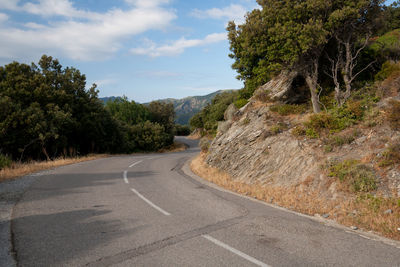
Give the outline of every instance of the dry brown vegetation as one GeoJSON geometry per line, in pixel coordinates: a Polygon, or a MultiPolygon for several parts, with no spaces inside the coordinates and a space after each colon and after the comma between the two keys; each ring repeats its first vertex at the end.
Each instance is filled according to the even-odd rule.
{"type": "Polygon", "coordinates": [[[311,177],[300,184],[290,188],[285,187],[257,184],[249,184],[234,180],[230,175],[215,168],[208,166],[204,161],[206,154],[202,153],[191,162],[191,167],[192,171],[201,177],[209,181],[225,188],[244,195],[250,196],[263,201],[271,203],[299,212],[310,215],[321,214],[325,215],[341,224],[349,226],[356,226],[367,231],[371,230],[389,238],[400,240],[400,232],[398,229],[400,226],[400,199],[386,199],[382,197],[369,194],[361,194],[333,199],[325,199],[321,190],[312,189],[310,185],[314,179],[311,177]]]}
{"type": "Polygon", "coordinates": [[[187,145],[184,144],[179,142],[174,142],[173,144],[165,148],[159,150],[158,152],[160,153],[177,152],[185,151],[187,149],[187,145]]]}
{"type": "Polygon", "coordinates": [[[87,161],[94,160],[100,158],[108,156],[104,154],[99,154],[97,155],[91,155],[83,157],[73,158],[63,158],[57,159],[50,161],[37,162],[21,163],[14,163],[10,166],[0,170],[0,182],[7,180],[12,179],[23,176],[28,174],[33,173],[66,165],[87,161]]]}

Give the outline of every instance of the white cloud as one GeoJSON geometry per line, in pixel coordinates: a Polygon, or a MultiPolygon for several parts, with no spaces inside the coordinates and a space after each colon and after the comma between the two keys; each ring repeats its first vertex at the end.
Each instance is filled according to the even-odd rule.
{"type": "Polygon", "coordinates": [[[42,16],[61,16],[61,20],[51,21],[47,24],[39,24],[35,22],[29,22],[20,27],[9,28],[0,24],[0,58],[7,59],[36,59],[43,53],[66,56],[73,59],[84,60],[100,60],[110,56],[121,48],[123,39],[151,30],[164,29],[176,18],[175,12],[171,10],[158,6],[169,1],[163,0],[148,1],[153,3],[153,6],[138,3],[145,0],[131,1],[133,6],[129,10],[112,9],[104,13],[89,12],[76,9],[69,0],[41,0],[37,3],[29,2],[21,6],[13,5],[12,1],[0,0],[0,7],[16,10],[42,16]]]}
{"type": "Polygon", "coordinates": [[[172,56],[177,55],[183,53],[186,48],[196,47],[219,42],[227,39],[226,33],[216,33],[208,35],[203,39],[188,39],[182,38],[168,45],[157,46],[156,44],[150,41],[146,41],[145,47],[131,49],[131,53],[138,55],[144,55],[152,57],[168,56],[172,56]]]}
{"type": "Polygon", "coordinates": [[[149,8],[158,6],[169,3],[171,1],[169,0],[125,0],[126,3],[136,6],[140,7],[144,7],[149,8]]]}
{"type": "Polygon", "coordinates": [[[0,22],[4,22],[8,20],[8,18],[9,18],[7,14],[1,13],[0,14],[0,22]]]}
{"type": "Polygon", "coordinates": [[[204,19],[205,18],[220,19],[228,21],[234,20],[235,22],[240,24],[244,22],[244,17],[247,11],[247,9],[241,5],[235,4],[231,4],[230,6],[223,8],[214,8],[206,10],[202,10],[196,9],[192,11],[191,15],[195,17],[204,19]]]}
{"type": "Polygon", "coordinates": [[[0,0],[0,9],[4,9],[13,10],[17,9],[17,6],[19,1],[17,0],[0,0]]]}

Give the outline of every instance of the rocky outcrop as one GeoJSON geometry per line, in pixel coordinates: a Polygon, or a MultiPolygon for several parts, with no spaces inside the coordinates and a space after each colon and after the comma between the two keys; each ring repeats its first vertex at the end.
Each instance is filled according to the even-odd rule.
{"type": "Polygon", "coordinates": [[[270,116],[268,108],[264,107],[257,109],[249,110],[237,121],[230,121],[224,122],[231,127],[219,133],[210,146],[208,155],[206,159],[207,163],[212,166],[225,171],[232,175],[237,180],[248,182],[257,182],[262,184],[273,183],[276,185],[288,186],[300,183],[310,176],[315,176],[319,171],[319,162],[311,147],[306,142],[297,140],[288,132],[278,134],[277,125],[272,121],[267,121],[270,116]]]}

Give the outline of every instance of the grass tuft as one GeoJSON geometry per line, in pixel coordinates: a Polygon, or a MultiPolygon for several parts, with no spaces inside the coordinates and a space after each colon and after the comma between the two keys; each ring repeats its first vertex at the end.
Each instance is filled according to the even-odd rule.
{"type": "Polygon", "coordinates": [[[365,165],[360,163],[359,161],[350,159],[342,162],[332,164],[329,168],[329,172],[328,176],[338,178],[340,182],[344,185],[344,188],[352,192],[369,192],[373,191],[377,189],[376,177],[373,169],[365,165]]]}

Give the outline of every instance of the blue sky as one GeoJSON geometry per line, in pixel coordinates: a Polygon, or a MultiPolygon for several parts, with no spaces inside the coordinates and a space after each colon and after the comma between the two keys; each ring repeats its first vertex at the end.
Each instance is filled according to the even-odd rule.
{"type": "Polygon", "coordinates": [[[220,89],[239,89],[244,85],[235,78],[236,74],[231,68],[232,60],[228,57],[229,49],[225,28],[228,21],[234,20],[240,24],[245,13],[257,7],[256,0],[205,0],[199,1],[185,0],[61,0],[0,0],[0,65],[5,65],[15,60],[24,63],[37,62],[44,53],[59,59],[62,65],[76,67],[87,76],[88,88],[93,83],[98,84],[99,96],[115,96],[126,95],[129,99],[142,102],[171,97],[176,98],[197,95],[204,95],[220,89]]]}

